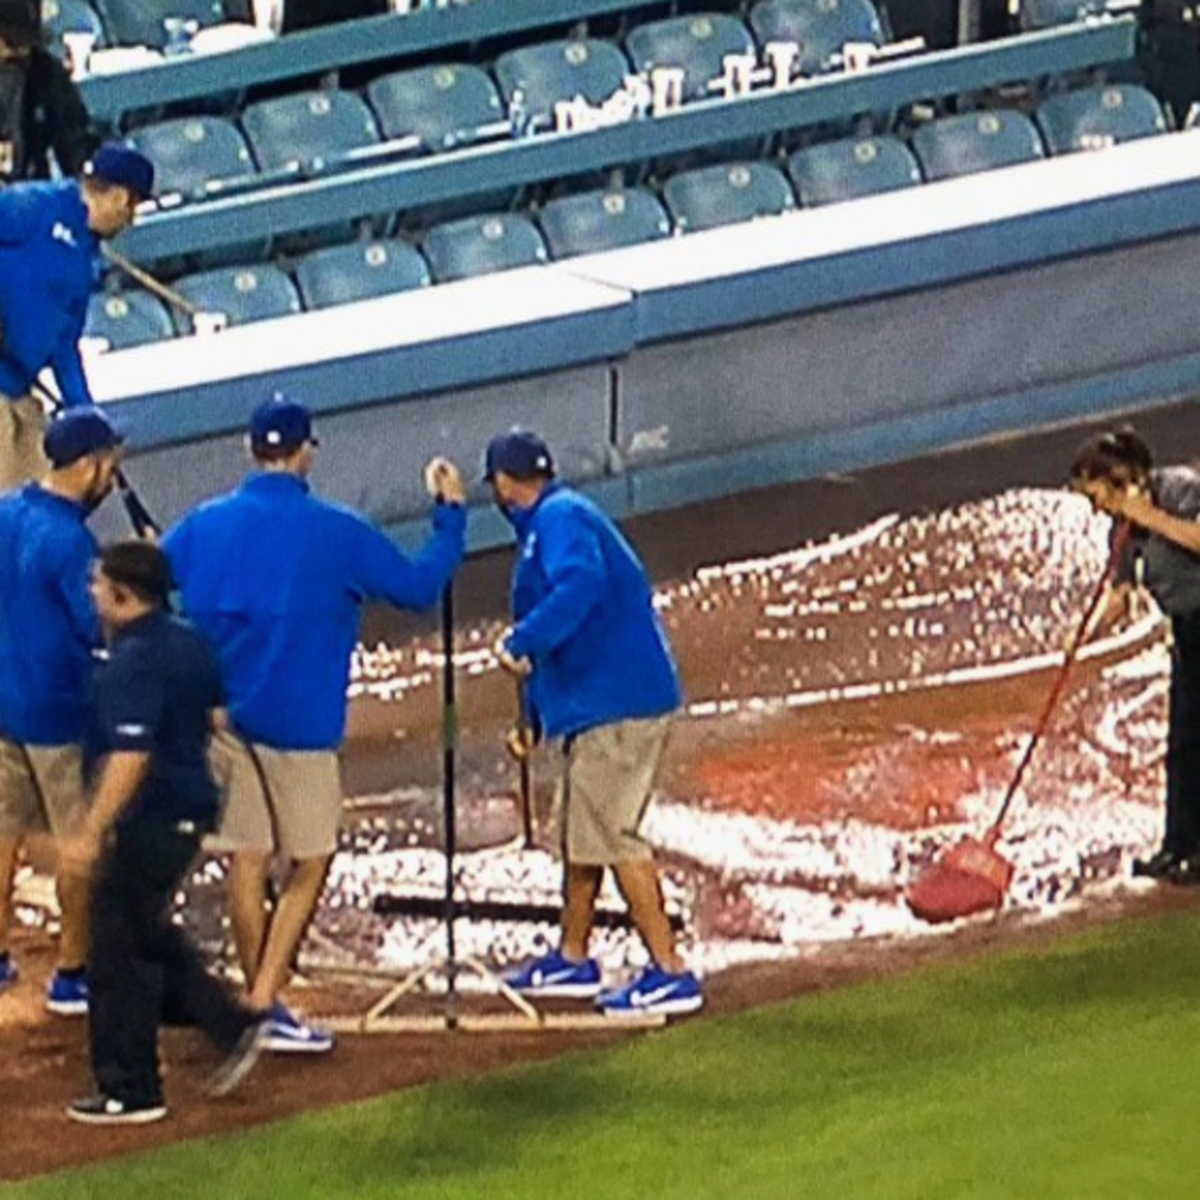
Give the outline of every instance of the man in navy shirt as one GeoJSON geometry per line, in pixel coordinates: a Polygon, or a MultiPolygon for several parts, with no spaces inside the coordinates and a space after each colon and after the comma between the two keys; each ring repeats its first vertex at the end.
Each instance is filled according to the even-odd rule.
{"type": "Polygon", "coordinates": [[[30,392],[41,370],[52,369],[64,402],[67,408],[93,403],[79,352],[90,297],[97,283],[99,242],[116,236],[132,223],[136,205],[152,195],[155,169],[147,158],[126,146],[111,143],[101,147],[84,171],[82,180],[21,184],[0,190],[0,491],[39,477],[46,468],[40,445],[45,423],[42,405],[30,392]]]}
{"type": "MultiPolygon", "coordinates": [[[[123,437],[98,407],[71,410],[48,427],[43,446],[52,466],[45,480],[0,497],[0,989],[17,979],[17,969],[8,953],[11,889],[20,840],[29,835],[70,833],[84,812],[80,749],[93,653],[101,644],[101,630],[89,594],[89,574],[98,548],[85,520],[113,488],[123,437]]],[[[47,1007],[61,1015],[86,1014],[87,890],[70,878],[59,878],[59,895],[63,915],[59,967],[48,986],[47,1007]]]]}
{"type": "MultiPolygon", "coordinates": [[[[702,987],[680,957],[663,905],[657,869],[640,829],[657,777],[672,714],[682,702],[676,667],[642,562],[611,520],[592,502],[556,480],[551,451],[535,433],[516,431],[494,437],[487,449],[485,474],[497,503],[516,529],[519,549],[512,590],[514,625],[497,646],[501,666],[527,681],[526,689],[533,726],[548,738],[562,739],[565,754],[562,790],[566,890],[560,948],[509,978],[512,986],[526,994],[593,997],[605,1015],[683,1014],[703,1006],[702,987]],[[653,962],[627,986],[602,993],[599,964],[588,955],[595,903],[606,869],[611,869],[653,962]]],[[[531,738],[510,738],[510,747],[520,758],[531,750],[531,738]]]]}
{"type": "Polygon", "coordinates": [[[307,483],[318,447],[308,410],[293,401],[276,398],[253,413],[247,437],[257,469],[236,492],[202,505],[169,532],[165,541],[186,612],[219,651],[234,731],[214,744],[215,771],[227,798],[218,845],[234,853],[230,882],[231,920],[252,1008],[274,1012],[267,1048],[283,1052],[323,1052],[333,1048],[332,1036],[304,1025],[277,1000],[323,887],[337,841],[342,799],[336,752],[344,736],[349,668],[363,602],[376,599],[414,611],[432,606],[454,574],[464,552],[465,490],[457,468],[439,458],[426,466],[426,487],[436,496],[431,537],[413,560],[402,554],[385,535],[358,514],[312,496],[307,483]],[[292,866],[269,922],[265,906],[271,863],[276,854],[292,866]]]}
{"type": "Polygon", "coordinates": [[[194,945],[171,918],[171,903],[207,831],[216,825],[218,796],[207,766],[208,735],[224,701],[217,659],[203,636],[167,612],[172,575],[164,552],[146,542],[124,542],[105,548],[93,572],[92,595],[110,647],[109,661],[98,670],[90,698],[84,744],[84,768],[92,803],[80,831],[60,845],[64,869],[82,878],[95,874],[91,950],[90,1045],[98,1093],[69,1106],[70,1118],[88,1124],[146,1123],[166,1116],[157,1048],[158,1028],[166,1020],[198,1027],[227,1057],[209,1090],[222,1095],[240,1083],[256,1059],[265,1017],[237,1003],[224,986],[206,972],[194,945]]]}

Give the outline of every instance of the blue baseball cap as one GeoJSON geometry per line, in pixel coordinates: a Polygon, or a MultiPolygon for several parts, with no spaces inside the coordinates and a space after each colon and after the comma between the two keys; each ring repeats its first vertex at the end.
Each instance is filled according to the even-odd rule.
{"type": "Polygon", "coordinates": [[[316,444],[318,440],[314,437],[311,414],[304,406],[285,397],[278,396],[261,404],[254,410],[249,424],[248,433],[252,449],[259,451],[265,450],[274,453],[288,453],[296,450],[308,443],[316,444]]]}
{"type": "Polygon", "coordinates": [[[125,187],[143,201],[153,196],[156,169],[150,159],[135,149],[122,143],[110,142],[101,146],[84,168],[84,175],[111,185],[125,187]]]}
{"type": "Polygon", "coordinates": [[[43,437],[43,450],[53,467],[60,468],[68,466],[89,455],[113,449],[125,442],[125,433],[101,410],[93,406],[70,409],[50,423],[43,437]]]}
{"type": "Polygon", "coordinates": [[[553,459],[548,445],[541,437],[530,431],[515,430],[495,436],[489,443],[485,453],[484,480],[490,482],[499,471],[519,479],[526,479],[541,475],[550,477],[554,475],[553,459]]]}

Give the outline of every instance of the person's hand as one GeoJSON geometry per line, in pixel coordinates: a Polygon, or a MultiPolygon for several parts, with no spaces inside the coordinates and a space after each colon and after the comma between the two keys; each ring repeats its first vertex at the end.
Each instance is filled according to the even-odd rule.
{"type": "Polygon", "coordinates": [[[1127,488],[1116,492],[1112,515],[1138,525],[1144,526],[1149,518],[1157,511],[1156,507],[1149,493],[1141,488],[1127,488]]]}
{"type": "Polygon", "coordinates": [[[427,491],[432,498],[455,504],[464,504],[466,500],[466,490],[461,473],[455,464],[443,457],[435,457],[424,467],[424,480],[427,491]]]}
{"type": "Polygon", "coordinates": [[[532,662],[526,657],[515,657],[508,648],[508,643],[512,630],[507,628],[496,642],[493,649],[501,667],[510,674],[519,679],[523,679],[532,673],[532,662]]]}
{"type": "Polygon", "coordinates": [[[511,757],[518,762],[523,762],[530,757],[537,744],[537,738],[535,730],[528,723],[520,722],[513,725],[508,732],[505,739],[505,746],[511,757]]]}
{"type": "Polygon", "coordinates": [[[101,838],[97,835],[85,829],[76,835],[62,839],[59,843],[59,868],[65,874],[79,878],[88,878],[93,872],[101,851],[101,838]]]}

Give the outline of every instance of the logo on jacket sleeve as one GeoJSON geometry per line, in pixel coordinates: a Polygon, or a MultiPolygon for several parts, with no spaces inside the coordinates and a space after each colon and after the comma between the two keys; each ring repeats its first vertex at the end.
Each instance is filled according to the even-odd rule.
{"type": "Polygon", "coordinates": [[[60,241],[76,249],[78,244],[72,230],[61,221],[56,221],[53,226],[51,231],[51,235],[54,240],[60,241]]]}

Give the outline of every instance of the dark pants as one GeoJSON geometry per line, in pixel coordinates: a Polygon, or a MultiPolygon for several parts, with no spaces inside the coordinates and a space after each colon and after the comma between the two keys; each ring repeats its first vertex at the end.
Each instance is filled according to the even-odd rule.
{"type": "Polygon", "coordinates": [[[1167,774],[1166,823],[1164,849],[1184,857],[1200,854],[1200,611],[1172,618],[1173,643],[1166,770],[1167,774]]]}
{"type": "Polygon", "coordinates": [[[221,983],[207,973],[194,944],[171,920],[171,901],[199,848],[199,833],[183,833],[171,825],[146,823],[120,829],[100,865],[93,896],[89,988],[90,1043],[94,1074],[102,1094],[130,1103],[157,1104],[163,1100],[158,1057],[158,1031],[162,1023],[194,1025],[225,1053],[230,1051],[254,1018],[221,983]]]}

